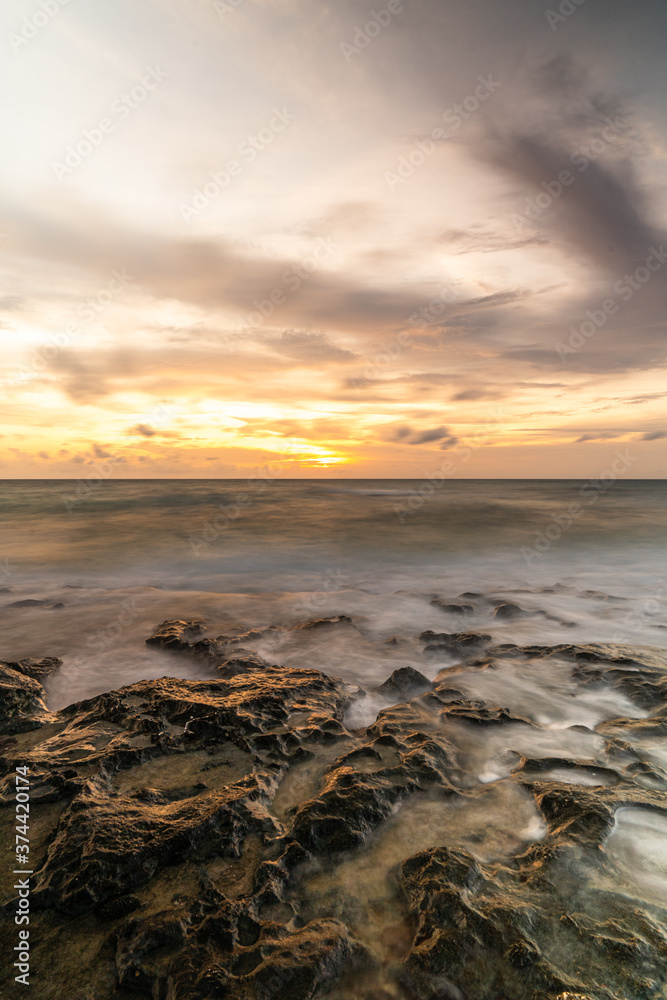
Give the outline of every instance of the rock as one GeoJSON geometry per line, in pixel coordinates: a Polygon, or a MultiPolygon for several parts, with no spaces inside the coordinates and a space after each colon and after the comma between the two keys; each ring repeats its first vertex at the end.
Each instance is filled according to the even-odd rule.
{"type": "Polygon", "coordinates": [[[213,665],[219,664],[227,655],[230,643],[235,639],[231,636],[220,636],[215,639],[207,638],[198,638],[205,630],[206,626],[204,620],[167,620],[160,625],[153,634],[146,641],[147,645],[156,646],[174,652],[182,652],[207,661],[213,665]]]}
{"type": "Polygon", "coordinates": [[[200,620],[165,620],[146,641],[146,645],[154,645],[169,649],[182,649],[189,650],[193,641],[205,631],[205,621],[200,620]]]}
{"type": "Polygon", "coordinates": [[[405,700],[423,693],[431,689],[434,685],[423,674],[410,666],[395,669],[388,679],[376,689],[379,693],[386,697],[405,700]]]}
{"type": "Polygon", "coordinates": [[[321,790],[317,796],[300,807],[295,814],[292,829],[293,835],[307,849],[317,854],[346,851],[362,845],[373,831],[388,817],[396,805],[410,793],[425,790],[436,784],[453,796],[456,792],[448,778],[456,767],[452,746],[442,737],[412,732],[401,738],[386,729],[381,712],[379,719],[367,732],[376,739],[362,748],[370,754],[377,750],[383,758],[382,749],[389,745],[397,757],[397,763],[368,772],[350,769],[346,756],[337,761],[324,773],[321,790]]]}
{"type": "Polygon", "coordinates": [[[337,615],[332,617],[315,619],[302,623],[293,626],[291,630],[297,632],[305,630],[328,628],[340,624],[353,624],[352,620],[349,616],[343,615],[337,615]]]}
{"type": "Polygon", "coordinates": [[[475,607],[470,604],[465,604],[449,603],[438,598],[436,598],[430,601],[432,606],[435,606],[446,612],[454,614],[471,614],[475,612],[475,607]]]}
{"type": "Polygon", "coordinates": [[[504,620],[511,620],[529,614],[517,605],[510,603],[501,603],[496,606],[494,613],[494,617],[504,620]]]}
{"type": "Polygon", "coordinates": [[[238,674],[250,672],[254,670],[262,670],[270,665],[266,660],[248,650],[237,648],[234,655],[216,666],[216,672],[223,677],[232,677],[238,674]]]}
{"type": "Polygon", "coordinates": [[[614,997],[639,998],[647,988],[644,984],[664,983],[664,943],[657,928],[652,927],[628,907],[620,923],[605,910],[586,915],[577,909],[577,887],[567,867],[575,853],[571,847],[538,845],[504,866],[484,866],[464,850],[441,847],[415,855],[402,865],[402,881],[417,928],[402,982],[411,995],[423,1000],[439,1000],[443,997],[473,997],[485,1000],[509,997],[531,1000],[563,1000],[574,997],[609,1000],[614,997]]]}
{"type": "Polygon", "coordinates": [[[0,663],[0,734],[12,734],[36,728],[50,718],[45,702],[44,688],[39,681],[14,669],[10,665],[0,663]]]}
{"type": "Polygon", "coordinates": [[[24,675],[40,681],[57,671],[62,665],[62,660],[55,657],[47,657],[40,660],[28,658],[17,662],[9,662],[4,665],[24,675]]]}
{"type": "Polygon", "coordinates": [[[158,797],[156,806],[133,795],[111,795],[109,785],[102,777],[88,780],[60,823],[33,891],[33,898],[38,906],[52,906],[60,912],[74,915],[84,913],[138,889],[152,879],[158,871],[186,855],[191,861],[200,862],[217,854],[239,856],[244,839],[252,833],[272,830],[274,825],[262,804],[271,783],[268,778],[257,776],[240,781],[226,789],[196,795],[162,805],[158,797]]]}
{"type": "Polygon", "coordinates": [[[419,639],[427,644],[424,651],[425,655],[440,655],[444,654],[455,655],[464,655],[477,651],[487,643],[491,641],[491,636],[486,634],[469,632],[461,633],[436,633],[429,630],[420,634],[419,639]]]}
{"type": "MultiPolygon", "coordinates": [[[[141,682],[47,713],[42,685],[24,670],[46,669],[56,659],[0,665],[0,721],[4,726],[0,808],[14,816],[17,766],[30,768],[31,954],[41,1000],[58,1000],[63,994],[107,1000],[128,996],[180,1000],[387,1000],[648,1000],[662,996],[667,985],[667,921],[662,907],[643,902],[640,890],[617,875],[609,838],[620,808],[635,807],[665,814],[665,776],[652,760],[652,741],[667,727],[661,688],[667,667],[659,652],[602,646],[493,647],[493,658],[516,657],[522,670],[528,655],[548,677],[550,655],[577,672],[572,684],[587,683],[630,691],[652,703],[644,719],[612,719],[582,733],[563,732],[569,751],[539,757],[539,726],[492,702],[466,697],[450,679],[493,664],[473,655],[489,638],[472,633],[424,633],[424,642],[458,643],[474,652],[464,664],[442,670],[433,684],[412,668],[400,668],[385,682],[402,701],[381,711],[373,725],[349,731],[345,712],[364,691],[314,669],[297,670],[268,663],[246,646],[266,630],[237,630],[206,640],[202,621],[166,621],[151,639],[168,650],[206,658],[219,672],[205,680],[160,679],[141,682]],[[514,740],[534,746],[529,757],[518,752],[514,740]],[[586,745],[585,759],[570,755],[586,745]],[[507,831],[511,846],[498,846],[507,831]]],[[[0,919],[11,940],[18,898],[11,879],[0,884],[0,919]]],[[[0,955],[0,992],[10,994],[15,973],[10,949],[0,955]]]]}

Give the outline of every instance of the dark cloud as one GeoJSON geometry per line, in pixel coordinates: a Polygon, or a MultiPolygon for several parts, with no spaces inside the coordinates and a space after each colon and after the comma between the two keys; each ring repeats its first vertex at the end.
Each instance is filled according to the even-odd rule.
{"type": "Polygon", "coordinates": [[[385,440],[412,445],[420,445],[440,441],[444,439],[455,440],[448,429],[442,426],[435,428],[418,431],[409,425],[400,425],[389,430],[385,436],[385,440]]]}
{"type": "Polygon", "coordinates": [[[644,434],[641,439],[646,441],[650,441],[667,438],[667,432],[663,431],[651,431],[644,434]]]}
{"type": "Polygon", "coordinates": [[[440,427],[424,431],[413,437],[410,441],[411,444],[416,445],[437,441],[450,436],[450,432],[444,427],[440,427]]]}
{"type": "Polygon", "coordinates": [[[452,401],[472,401],[488,399],[490,400],[504,398],[505,393],[495,390],[484,388],[470,388],[459,392],[452,397],[452,401]]]}
{"type": "Polygon", "coordinates": [[[441,450],[447,450],[452,447],[458,444],[460,439],[455,436],[450,436],[441,442],[440,446],[439,446],[441,450]]]}

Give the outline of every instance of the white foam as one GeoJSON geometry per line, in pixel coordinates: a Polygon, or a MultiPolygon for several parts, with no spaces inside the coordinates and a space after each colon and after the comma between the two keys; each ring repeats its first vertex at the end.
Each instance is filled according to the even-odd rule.
{"type": "Polygon", "coordinates": [[[660,906],[667,907],[667,814],[640,807],[622,807],[616,812],[614,826],[606,841],[605,849],[610,860],[619,874],[622,888],[630,894],[660,906]]]}

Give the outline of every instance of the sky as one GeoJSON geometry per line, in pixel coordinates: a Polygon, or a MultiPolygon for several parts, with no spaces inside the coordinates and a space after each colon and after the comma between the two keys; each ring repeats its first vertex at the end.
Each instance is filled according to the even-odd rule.
{"type": "Polygon", "coordinates": [[[243,478],[253,476],[383,478],[597,478],[615,466],[630,478],[664,478],[667,453],[667,312],[667,5],[658,0],[395,0],[99,0],[5,0],[0,11],[1,76],[0,297],[1,414],[0,478],[243,478]]]}

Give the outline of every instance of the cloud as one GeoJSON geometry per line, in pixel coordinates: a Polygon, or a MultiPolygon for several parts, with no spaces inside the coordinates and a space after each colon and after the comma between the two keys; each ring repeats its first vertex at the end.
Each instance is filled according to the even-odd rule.
{"type": "Polygon", "coordinates": [[[446,438],[453,441],[455,440],[448,429],[442,426],[435,428],[418,431],[409,425],[400,425],[389,430],[386,435],[385,440],[412,445],[420,445],[440,441],[446,438]]]}
{"type": "Polygon", "coordinates": [[[140,435],[149,438],[155,436],[157,432],[155,429],[145,424],[140,423],[128,430],[128,434],[135,435],[140,435]]]}
{"type": "Polygon", "coordinates": [[[440,427],[422,432],[411,439],[410,444],[417,445],[437,441],[450,436],[450,432],[444,427],[440,427]]]}
{"type": "Polygon", "coordinates": [[[642,436],[641,440],[650,441],[667,438],[667,432],[663,431],[650,431],[652,432],[647,432],[642,436]]]}
{"type": "Polygon", "coordinates": [[[473,401],[487,399],[497,399],[504,398],[505,393],[495,390],[480,388],[470,388],[459,392],[452,397],[452,401],[473,401]]]}
{"type": "Polygon", "coordinates": [[[340,362],[353,360],[358,357],[354,353],[331,342],[327,336],[321,333],[314,333],[306,331],[286,330],[277,336],[266,336],[263,341],[275,351],[280,354],[305,364],[322,364],[328,362],[340,362]]]}

